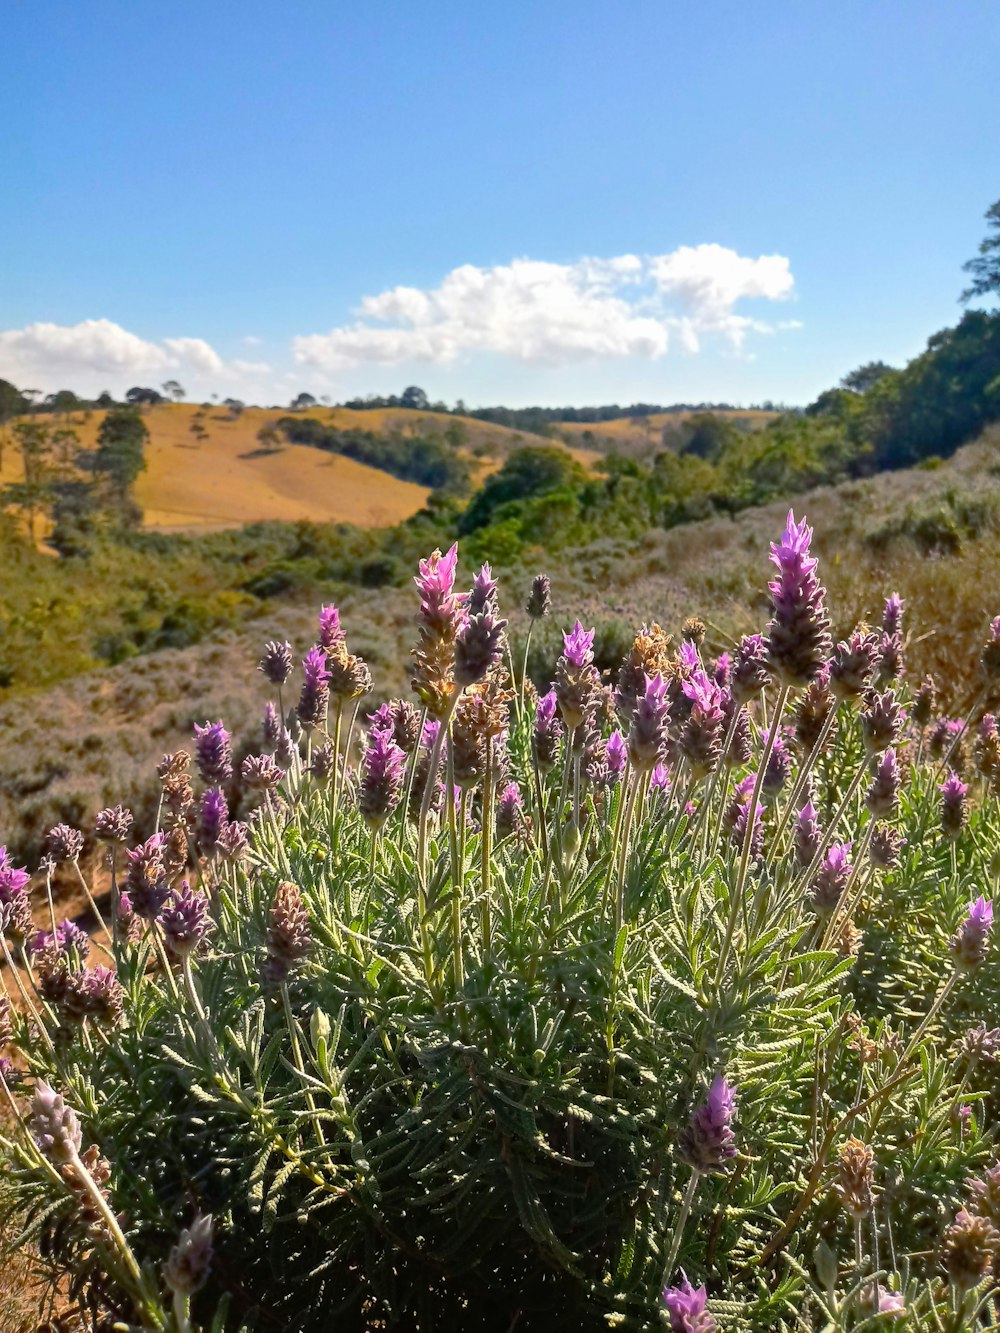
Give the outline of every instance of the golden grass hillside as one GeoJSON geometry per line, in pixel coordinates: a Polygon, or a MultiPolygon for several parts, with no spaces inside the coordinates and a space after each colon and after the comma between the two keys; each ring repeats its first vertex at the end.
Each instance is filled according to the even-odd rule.
{"type": "MultiPolygon", "coordinates": [[[[144,526],[155,531],[194,532],[220,530],[258,521],[348,522],[363,527],[393,526],[419,510],[427,501],[429,490],[353,460],[300,445],[262,446],[257,435],[289,413],[280,409],[246,408],[235,418],[225,407],[181,403],[157,405],[142,412],[151,437],[146,450],[147,468],[137,481],[136,498],[144,513],[144,526]]],[[[306,414],[334,427],[408,436],[429,435],[444,437],[449,426],[458,428],[455,447],[475,464],[476,481],[500,466],[503,458],[522,444],[542,442],[540,438],[468,418],[443,417],[406,409],[349,409],[316,407],[306,414]]],[[[75,430],[82,449],[93,449],[104,412],[97,410],[51,419],[54,428],[75,430]]],[[[20,481],[22,472],[18,450],[9,442],[0,461],[0,485],[20,481]]],[[[587,468],[595,462],[592,451],[563,446],[587,468]]]]}
{"type": "MultiPolygon", "coordinates": [[[[604,450],[613,448],[625,453],[661,447],[665,425],[675,430],[688,418],[697,414],[691,411],[653,413],[645,417],[623,417],[601,422],[559,422],[554,428],[564,442],[578,449],[581,443],[587,448],[604,450]]],[[[778,414],[774,412],[752,409],[717,410],[713,415],[745,425],[754,429],[764,426],[778,414]]]]}

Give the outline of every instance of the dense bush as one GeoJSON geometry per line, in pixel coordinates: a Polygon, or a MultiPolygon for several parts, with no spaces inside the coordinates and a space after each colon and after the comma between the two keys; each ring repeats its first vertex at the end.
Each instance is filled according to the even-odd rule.
{"type": "Polygon", "coordinates": [[[283,417],[275,425],[289,441],[337,453],[432,489],[461,494],[468,491],[471,472],[468,462],[437,437],[382,435],[359,429],[339,429],[327,426],[313,418],[283,417]]]}
{"type": "MultiPolygon", "coordinates": [[[[881,626],[834,645],[805,526],[791,523],[776,547],[769,628],[713,662],[701,654],[705,626],[690,618],[677,653],[657,625],[634,637],[610,692],[593,663],[593,633],[573,627],[543,698],[507,666],[494,581],[483,569],[466,600],[454,594],[455,551],[423,561],[413,681],[423,712],[398,700],[370,717],[354,768],[355,717],[372,680],[328,606],[288,714],[291,650],[275,641],[260,661],[281,705],[266,716],[267,751],[238,763],[221,722],[196,728],[197,795],[185,755],[163,760],[157,832],[128,850],[129,820],[112,809],[97,818],[111,871],[110,934],[90,942],[50,916],[51,939],[26,940],[27,876],[0,856],[3,937],[19,1002],[8,1015],[26,1074],[0,1066],[11,1117],[6,1206],[94,1309],[148,1329],[519,1328],[854,1329],[900,1314],[911,1329],[971,1329],[989,1325],[1000,1194],[989,1128],[998,1107],[997,960],[989,948],[1000,792],[1000,737],[982,707],[1000,683],[1000,617],[982,653],[980,698],[962,723],[936,719],[931,686],[907,679],[900,601],[888,599],[881,626]],[[248,827],[232,822],[233,765],[258,802],[248,827]],[[110,951],[115,971],[82,967],[88,949],[110,951]]],[[[47,839],[41,894],[58,862],[76,865],[83,837],[60,826],[47,839]]],[[[547,612],[548,588],[537,580],[528,606],[535,625],[547,612]]]]}

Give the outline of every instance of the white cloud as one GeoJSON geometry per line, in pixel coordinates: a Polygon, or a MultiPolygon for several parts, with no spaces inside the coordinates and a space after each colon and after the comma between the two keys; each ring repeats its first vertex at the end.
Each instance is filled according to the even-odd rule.
{"type": "Polygon", "coordinates": [[[166,378],[190,378],[195,384],[227,374],[243,377],[262,373],[270,368],[250,361],[227,363],[206,340],[192,337],[166,337],[157,342],[146,340],[107,319],[91,319],[68,327],[42,321],[17,330],[0,331],[0,375],[22,386],[50,390],[67,387],[87,394],[108,387],[121,391],[143,379],[155,385],[166,378]]]}
{"type": "Polygon", "coordinates": [[[720,335],[730,348],[741,349],[749,332],[772,333],[774,326],[734,311],[743,300],[781,301],[792,295],[794,283],[787,257],[777,255],[749,258],[719,245],[707,244],[655,256],[624,255],[608,259],[585,258],[571,265],[524,259],[487,269],[465,264],[449,272],[438,287],[426,290],[402,286],[362,299],[355,321],[322,334],[301,335],[292,340],[296,362],[330,372],[365,364],[394,365],[408,360],[446,364],[466,353],[485,352],[546,366],[561,366],[598,359],[663,357],[674,344],[689,352],[699,351],[704,335],[720,335]]]}

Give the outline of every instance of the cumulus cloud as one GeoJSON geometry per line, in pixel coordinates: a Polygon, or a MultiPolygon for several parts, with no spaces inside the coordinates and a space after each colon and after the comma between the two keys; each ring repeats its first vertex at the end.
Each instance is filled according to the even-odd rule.
{"type": "Polygon", "coordinates": [[[361,300],[354,321],[323,334],[300,335],[292,341],[296,362],[330,372],[367,364],[393,365],[410,360],[446,364],[470,352],[485,352],[546,366],[562,366],[589,360],[632,357],[656,359],[677,345],[690,353],[700,350],[704,336],[719,335],[732,349],[741,350],[749,332],[773,333],[775,325],[736,311],[738,303],[749,300],[782,301],[792,296],[794,283],[788,259],[777,254],[750,258],[720,245],[705,244],[655,256],[624,255],[611,258],[585,258],[569,265],[521,258],[489,269],[466,264],[449,272],[437,288],[396,287],[361,300]]]}
{"type": "Polygon", "coordinates": [[[156,342],[146,340],[107,319],[91,319],[69,326],[40,322],[16,330],[0,331],[0,374],[18,384],[46,389],[73,387],[87,392],[102,377],[120,384],[123,380],[188,373],[196,377],[217,375],[228,367],[207,341],[190,337],[168,337],[156,342]]]}

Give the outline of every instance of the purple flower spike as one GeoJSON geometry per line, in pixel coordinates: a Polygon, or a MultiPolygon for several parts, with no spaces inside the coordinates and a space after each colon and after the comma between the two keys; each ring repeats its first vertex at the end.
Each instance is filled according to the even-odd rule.
{"type": "Polygon", "coordinates": [[[359,797],[359,808],[369,828],[373,830],[381,828],[399,803],[402,789],[402,779],[406,761],[405,752],[393,742],[391,729],[373,729],[368,746],[362,758],[359,797]]]}
{"type": "Polygon", "coordinates": [[[458,560],[458,547],[456,543],[443,555],[437,550],[429,558],[418,561],[419,574],[414,579],[420,594],[420,614],[427,625],[442,634],[453,628],[457,609],[461,600],[453,592],[458,560]]]}
{"type": "Polygon", "coordinates": [[[717,683],[698,666],[682,684],[682,694],[692,707],[681,729],[680,748],[690,765],[692,776],[699,780],[709,775],[717,766],[720,755],[725,712],[726,695],[717,683]]]}
{"type": "Polygon", "coordinates": [[[706,1100],[694,1113],[688,1125],[679,1138],[678,1153],[689,1166],[703,1174],[720,1174],[725,1172],[736,1153],[736,1140],[731,1124],[735,1111],[735,1092],[721,1074],[716,1074],[706,1100]]]}
{"type": "Polygon", "coordinates": [[[716,659],[712,667],[712,675],[715,682],[720,688],[726,690],[730,688],[732,669],[732,660],[729,652],[723,652],[716,659]]]}
{"type": "MultiPolygon", "coordinates": [[[[772,799],[776,798],[784,788],[792,772],[792,757],[784,736],[779,729],[774,738],[764,775],[761,791],[764,795],[772,799]]],[[[764,738],[766,743],[770,735],[769,731],[764,738]]]]}
{"type": "Polygon", "coordinates": [[[887,818],[892,816],[898,807],[901,778],[896,752],[893,748],[888,748],[882,755],[876,766],[874,778],[866,796],[866,803],[870,812],[878,818],[887,818]]]}
{"type": "Polygon", "coordinates": [[[346,637],[340,623],[340,616],[338,608],[333,604],[322,606],[319,613],[319,645],[328,653],[335,653],[343,647],[346,641],[346,637]]]}
{"type": "Polygon", "coordinates": [[[194,725],[195,739],[196,759],[201,777],[206,786],[222,786],[230,780],[233,773],[231,739],[222,722],[208,723],[203,726],[194,725]]]}
{"type": "Polygon", "coordinates": [[[852,842],[833,843],[827,852],[812,885],[812,902],[818,914],[827,915],[833,912],[840,900],[854,870],[850,862],[852,842]]]}
{"type": "Polygon", "coordinates": [[[499,837],[510,836],[523,830],[525,822],[522,794],[516,782],[510,782],[503,788],[498,801],[496,813],[496,829],[499,837]]]}
{"type": "Polygon", "coordinates": [[[767,659],[767,650],[761,635],[757,634],[744,637],[737,649],[732,663],[730,688],[734,699],[738,704],[743,705],[747,703],[764,689],[769,679],[769,671],[767,659]]]}
{"type": "Polygon", "coordinates": [[[902,617],[904,606],[903,600],[898,593],[894,592],[885,601],[883,613],[882,628],[886,634],[895,634],[901,629],[902,617]]]}
{"type": "Polygon", "coordinates": [[[218,843],[221,832],[228,820],[229,814],[228,807],[224,793],[218,788],[209,788],[203,794],[200,802],[197,825],[197,840],[202,853],[207,856],[214,851],[218,843]]]}
{"type": "Polygon", "coordinates": [[[48,831],[44,840],[43,859],[53,864],[77,861],[84,847],[84,837],[83,833],[61,822],[48,831]]]}
{"type": "Polygon", "coordinates": [[[817,676],[830,652],[831,641],[828,615],[825,606],[825,590],[816,577],[817,560],[810,553],[812,533],[805,520],[797,525],[790,509],[781,542],[772,544],[771,559],[778,570],[778,578],[768,585],[772,596],[773,616],[768,626],[768,657],[771,668],[786,686],[805,687],[817,676]]]}
{"type": "Polygon", "coordinates": [[[148,920],[156,919],[169,894],[169,886],[164,866],[164,835],[158,832],[134,849],[127,849],[128,865],[125,888],[130,898],[132,910],[136,915],[148,920]]]}
{"type": "Polygon", "coordinates": [[[795,836],[796,859],[799,867],[804,870],[809,868],[816,856],[822,841],[822,832],[819,824],[818,815],[813,803],[809,801],[801,809],[796,817],[795,836]]]}
{"type": "Polygon", "coordinates": [[[593,656],[592,647],[595,635],[595,629],[585,630],[578,619],[572,630],[563,634],[564,644],[564,654],[568,662],[574,667],[582,668],[593,662],[593,656]]]}
{"type": "Polygon", "coordinates": [[[650,771],[665,757],[670,704],[667,692],[667,682],[662,675],[645,676],[645,691],[636,704],[628,740],[629,757],[633,766],[641,772],[650,771]]]}
{"type": "Polygon", "coordinates": [[[267,642],[258,664],[258,669],[270,683],[277,685],[283,685],[288,679],[291,673],[293,663],[291,645],[287,642],[273,640],[267,642]]]}
{"type": "Polygon", "coordinates": [[[9,904],[13,899],[22,895],[30,881],[31,875],[22,868],[15,867],[10,860],[6,847],[0,846],[0,904],[9,904]]]}
{"type": "Polygon", "coordinates": [[[680,1285],[663,1289],[663,1298],[668,1316],[671,1333],[715,1333],[717,1326],[716,1321],[706,1308],[707,1294],[705,1286],[694,1288],[688,1280],[684,1271],[680,1270],[680,1285]]]}
{"type": "Polygon", "coordinates": [[[208,914],[208,901],[203,895],[193,891],[185,880],[179,892],[175,891],[160,915],[160,921],[169,950],[176,957],[183,958],[189,956],[215,927],[208,914]]]}
{"type": "Polygon", "coordinates": [[[497,599],[496,595],[498,582],[493,576],[490,564],[486,562],[474,578],[466,609],[470,615],[483,614],[488,608],[495,613],[497,609],[497,599]]]}
{"type": "Polygon", "coordinates": [[[628,749],[627,744],[620,731],[615,730],[608,740],[606,750],[606,761],[611,774],[618,777],[624,772],[628,758],[628,749]]]}
{"type": "Polygon", "coordinates": [[[988,947],[989,936],[993,925],[993,903],[981,896],[969,905],[968,914],[949,943],[949,947],[957,969],[971,970],[979,966],[985,959],[988,947]]]}
{"type": "Polygon", "coordinates": [[[906,710],[901,707],[891,689],[880,692],[871,689],[865,694],[861,714],[861,729],[866,752],[870,755],[875,755],[898,743],[907,717],[906,710]]]}
{"type": "Polygon", "coordinates": [[[650,782],[651,790],[659,792],[663,797],[669,793],[672,785],[670,771],[665,763],[658,763],[652,771],[650,782]]]}
{"type": "Polygon", "coordinates": [[[73,1109],[67,1106],[62,1096],[40,1079],[35,1085],[29,1129],[39,1149],[48,1160],[58,1165],[73,1164],[76,1159],[82,1144],[82,1134],[79,1122],[73,1109]]]}
{"type": "Polygon", "coordinates": [[[98,841],[109,844],[121,844],[125,842],[133,824],[133,813],[120,805],[103,809],[95,816],[95,837],[98,841]]]}
{"type": "Polygon", "coordinates": [[[270,753],[257,756],[247,755],[241,766],[241,776],[244,783],[250,790],[267,793],[273,791],[280,783],[284,776],[284,771],[276,765],[270,753]]]}
{"type": "Polygon", "coordinates": [[[967,822],[968,816],[967,802],[968,786],[962,782],[954,771],[949,771],[947,779],[939,788],[941,795],[941,830],[944,837],[949,840],[954,840],[960,836],[967,822]]]}
{"type": "Polygon", "coordinates": [[[27,946],[28,956],[33,956],[47,949],[54,947],[61,955],[68,956],[74,949],[81,963],[86,960],[90,951],[90,938],[86,931],[77,926],[71,919],[67,918],[57,924],[55,938],[48,932],[38,931],[27,946]]]}
{"type": "Polygon", "coordinates": [[[327,665],[327,656],[323,648],[317,645],[311,648],[302,661],[304,679],[296,711],[303,726],[315,727],[320,725],[325,719],[328,710],[330,672],[327,665]]]}
{"type": "Polygon", "coordinates": [[[496,598],[487,599],[486,607],[481,612],[471,612],[465,619],[456,641],[454,675],[455,681],[461,688],[482,681],[502,657],[507,620],[498,617],[496,598]]]}

